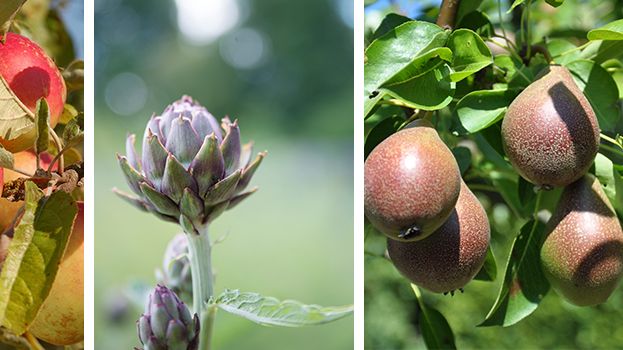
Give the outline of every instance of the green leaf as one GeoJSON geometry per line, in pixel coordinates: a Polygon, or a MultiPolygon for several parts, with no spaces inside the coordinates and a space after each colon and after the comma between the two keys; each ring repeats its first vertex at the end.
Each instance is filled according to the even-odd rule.
{"type": "MultiPolygon", "coordinates": [[[[507,170],[511,170],[512,168],[508,162],[504,159],[502,155],[504,154],[500,147],[494,147],[490,141],[484,136],[488,130],[493,128],[489,128],[482,131],[482,132],[475,134],[474,140],[476,143],[479,149],[483,154],[486,160],[490,162],[497,167],[507,170]]],[[[495,136],[499,137],[499,134],[495,136]]]]}
{"type": "Polygon", "coordinates": [[[451,102],[456,88],[456,83],[450,80],[451,69],[445,63],[442,67],[430,71],[424,75],[410,80],[404,83],[390,86],[383,88],[382,91],[386,91],[390,95],[412,108],[426,110],[437,110],[445,107],[451,102]]]}
{"type": "Polygon", "coordinates": [[[38,154],[47,151],[49,144],[49,127],[50,113],[47,101],[45,98],[42,98],[37,101],[36,108],[36,112],[35,125],[37,132],[37,139],[35,145],[35,152],[38,154]]]}
{"type": "Polygon", "coordinates": [[[524,3],[526,1],[524,0],[515,0],[512,4],[507,13],[511,13],[514,8],[524,3]]]}
{"type": "Polygon", "coordinates": [[[4,168],[13,169],[14,165],[14,157],[13,153],[10,152],[0,145],[0,168],[4,168]]]}
{"type": "Polygon", "coordinates": [[[456,347],[453,333],[451,328],[444,316],[438,311],[432,307],[425,304],[420,291],[416,285],[412,284],[411,286],[416,296],[420,308],[420,312],[418,315],[418,323],[423,337],[428,349],[456,349],[456,347]]]}
{"type": "Polygon", "coordinates": [[[472,156],[469,148],[461,146],[458,146],[454,148],[453,147],[452,152],[456,160],[460,170],[461,175],[465,174],[465,173],[471,165],[472,156]]]}
{"type": "Polygon", "coordinates": [[[472,30],[478,34],[482,38],[488,38],[492,37],[495,32],[494,27],[489,19],[486,14],[479,11],[474,11],[465,15],[458,23],[456,27],[459,28],[463,28],[472,30]]]}
{"type": "Polygon", "coordinates": [[[476,11],[480,6],[482,4],[483,0],[462,0],[459,5],[459,7],[457,11],[456,18],[457,23],[461,22],[464,16],[476,11]]]}
{"type": "Polygon", "coordinates": [[[564,1],[565,0],[546,0],[546,2],[550,5],[554,7],[558,7],[562,5],[564,1]]]}
{"type": "Polygon", "coordinates": [[[608,40],[604,41],[598,40],[590,43],[581,53],[581,57],[584,59],[590,59],[597,63],[601,63],[607,60],[614,58],[619,58],[623,57],[623,41],[617,40],[608,40]]]}
{"type": "Polygon", "coordinates": [[[599,152],[595,159],[595,174],[599,180],[610,202],[619,215],[623,217],[623,179],[611,160],[599,152]]]}
{"type": "Polygon", "coordinates": [[[26,0],[2,0],[0,3],[0,36],[4,36],[4,35],[9,28],[10,24],[17,13],[26,0]]]}
{"type": "Polygon", "coordinates": [[[22,135],[31,131],[34,127],[34,115],[15,95],[9,87],[6,81],[0,75],[0,137],[6,140],[12,140],[22,135]]]}
{"type": "Polygon", "coordinates": [[[373,41],[380,37],[384,35],[398,26],[404,23],[411,21],[411,19],[405,16],[400,15],[395,13],[388,13],[382,21],[378,28],[375,30],[371,38],[373,41]]]}
{"type": "Polygon", "coordinates": [[[497,264],[491,246],[489,246],[487,250],[487,254],[486,259],[482,268],[474,278],[475,280],[488,281],[495,281],[497,274],[497,264]]]}
{"type": "Polygon", "coordinates": [[[364,94],[364,119],[365,119],[372,115],[378,102],[385,96],[385,92],[377,92],[376,94],[372,96],[368,94],[364,94]]]}
{"type": "Polygon", "coordinates": [[[493,63],[492,55],[489,49],[479,35],[471,30],[467,29],[458,29],[451,33],[447,46],[452,50],[454,56],[451,64],[454,71],[451,75],[452,81],[457,82],[473,74],[487,66],[493,63]]]}
{"type": "Polygon", "coordinates": [[[523,226],[520,233],[514,240],[506,268],[504,280],[502,284],[496,301],[483,322],[478,326],[502,326],[506,327],[515,324],[535,311],[540,302],[549,290],[549,283],[543,274],[540,261],[540,246],[545,229],[544,225],[537,221],[531,220],[523,226]]]}
{"type": "Polygon", "coordinates": [[[372,42],[366,50],[365,54],[366,58],[366,62],[364,65],[364,90],[366,95],[370,95],[374,91],[378,90],[384,83],[408,67],[414,62],[418,62],[419,57],[424,55],[436,48],[443,47],[446,42],[448,34],[436,25],[431,23],[419,21],[411,21],[402,24],[372,42]]]}
{"type": "Polygon", "coordinates": [[[16,334],[23,334],[35,317],[41,305],[50,291],[69,238],[77,212],[77,205],[70,195],[62,191],[55,192],[49,197],[44,197],[42,192],[33,182],[26,182],[26,199],[24,215],[15,230],[13,241],[9,248],[9,252],[0,275],[0,283],[3,287],[0,291],[0,324],[16,334]]]}
{"type": "Polygon", "coordinates": [[[554,38],[548,40],[546,45],[548,50],[552,57],[554,57],[554,62],[558,64],[564,65],[570,62],[580,59],[580,50],[575,50],[577,46],[567,40],[558,38],[554,38]]]}
{"type": "Polygon", "coordinates": [[[490,172],[490,177],[493,185],[499,192],[502,197],[506,203],[516,216],[520,217],[520,218],[526,215],[518,195],[518,190],[519,176],[510,177],[502,173],[495,171],[490,172]]]}
{"type": "Polygon", "coordinates": [[[374,148],[385,139],[397,131],[399,127],[404,121],[404,119],[397,117],[391,117],[381,121],[371,130],[366,138],[364,148],[364,157],[367,158],[374,148]]]}
{"type": "Polygon", "coordinates": [[[364,217],[364,251],[368,254],[380,257],[384,257],[387,246],[387,238],[372,225],[367,218],[364,217]]]}
{"type": "Polygon", "coordinates": [[[618,97],[619,95],[617,86],[611,75],[602,67],[594,62],[587,60],[578,60],[568,64],[567,67],[571,72],[576,83],[584,93],[593,108],[598,119],[600,128],[607,131],[614,131],[619,118],[618,97]]]}
{"type": "Polygon", "coordinates": [[[599,28],[592,30],[588,32],[587,37],[590,40],[623,40],[623,19],[620,19],[609,23],[599,28]]]}
{"type": "Polygon", "coordinates": [[[386,81],[382,86],[388,86],[403,83],[411,79],[422,76],[434,69],[439,67],[444,61],[449,62],[452,60],[452,52],[449,48],[443,47],[441,48],[436,48],[431,50],[414,60],[411,65],[410,65],[386,81]]]}
{"type": "Polygon", "coordinates": [[[337,320],[352,314],[353,310],[352,305],[335,307],[323,307],[316,305],[305,305],[296,301],[289,300],[281,301],[271,297],[264,297],[257,293],[247,292],[241,292],[237,290],[226,290],[212,302],[219,308],[235,315],[240,316],[258,324],[265,325],[288,327],[297,327],[313,325],[319,325],[337,320]]]}
{"type": "Polygon", "coordinates": [[[498,121],[502,119],[509,105],[518,94],[519,90],[481,90],[471,92],[463,97],[456,105],[456,112],[463,127],[470,133],[474,133],[484,129],[494,124],[498,121]]]}

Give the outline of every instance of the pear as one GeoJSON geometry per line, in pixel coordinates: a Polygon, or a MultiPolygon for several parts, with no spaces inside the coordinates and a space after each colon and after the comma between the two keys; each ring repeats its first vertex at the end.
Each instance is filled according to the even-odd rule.
{"type": "Polygon", "coordinates": [[[589,169],[598,151],[600,134],[598,123],[596,116],[589,102],[575,83],[569,71],[561,66],[553,65],[544,69],[539,75],[540,77],[519,94],[510,105],[502,122],[502,138],[504,149],[511,163],[520,175],[533,184],[546,188],[566,186],[583,176],[589,169]]]}
{"type": "Polygon", "coordinates": [[[544,273],[556,292],[571,303],[580,306],[588,306],[605,302],[614,290],[623,274],[623,232],[619,222],[598,180],[593,175],[589,174],[565,188],[558,205],[547,226],[547,235],[541,250],[541,260],[544,273]]]}
{"type": "Polygon", "coordinates": [[[485,261],[490,240],[490,229],[488,219],[485,211],[478,200],[463,181],[461,181],[461,190],[456,206],[448,220],[432,235],[423,240],[415,242],[402,242],[389,239],[387,249],[389,257],[399,272],[415,284],[434,292],[442,293],[454,291],[463,287],[472,280],[482,267],[485,261]]]}
{"type": "Polygon", "coordinates": [[[453,155],[440,138],[430,122],[423,120],[417,120],[406,128],[392,135],[379,144],[370,154],[365,162],[364,171],[364,203],[366,216],[375,227],[391,239],[406,241],[412,241],[424,239],[442,225],[450,215],[458,199],[460,188],[460,175],[458,166],[453,155]]]}

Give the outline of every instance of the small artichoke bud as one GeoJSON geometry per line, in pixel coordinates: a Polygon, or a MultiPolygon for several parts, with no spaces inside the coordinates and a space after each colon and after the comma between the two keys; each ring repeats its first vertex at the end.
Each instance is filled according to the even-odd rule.
{"type": "Polygon", "coordinates": [[[130,135],[126,142],[126,156],[118,156],[119,163],[130,187],[137,197],[117,192],[123,199],[143,210],[148,210],[165,220],[180,223],[186,232],[197,232],[197,227],[213,220],[224,211],[231,208],[253,193],[255,189],[244,192],[254,173],[267,153],[261,151],[253,160],[251,143],[241,144],[240,131],[237,121],[232,121],[226,116],[220,124],[205,108],[197,103],[189,96],[185,96],[168,106],[160,116],[153,115],[147,125],[143,139],[141,157],[135,149],[135,135],[130,135]]]}
{"type": "Polygon", "coordinates": [[[177,233],[169,243],[164,254],[163,265],[163,269],[156,272],[157,278],[161,283],[165,285],[178,295],[179,298],[188,303],[192,301],[192,277],[190,263],[188,256],[188,242],[186,236],[182,233],[177,233]]]}
{"type": "Polygon", "coordinates": [[[192,317],[188,308],[177,296],[174,292],[161,285],[157,285],[153,293],[151,293],[144,313],[137,322],[138,333],[140,342],[143,346],[142,350],[198,350],[199,322],[197,314],[192,317]]]}

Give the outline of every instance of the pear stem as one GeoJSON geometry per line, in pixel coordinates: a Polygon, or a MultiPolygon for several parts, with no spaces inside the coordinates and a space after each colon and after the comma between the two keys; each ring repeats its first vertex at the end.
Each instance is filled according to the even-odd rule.
{"type": "Polygon", "coordinates": [[[186,232],[189,250],[189,257],[191,268],[193,295],[193,313],[197,314],[201,319],[199,341],[199,349],[205,350],[209,350],[212,331],[216,312],[209,303],[210,299],[214,296],[214,287],[213,274],[211,260],[211,246],[207,224],[197,228],[199,234],[192,232],[186,232]]]}
{"type": "Polygon", "coordinates": [[[440,8],[440,12],[437,19],[436,24],[441,27],[445,29],[454,29],[457,11],[460,5],[460,0],[443,0],[442,4],[440,8]]]}

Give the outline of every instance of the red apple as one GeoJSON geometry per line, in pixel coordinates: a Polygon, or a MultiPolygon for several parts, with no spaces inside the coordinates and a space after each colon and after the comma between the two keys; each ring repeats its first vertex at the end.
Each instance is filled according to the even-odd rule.
{"type": "MultiPolygon", "coordinates": [[[[63,111],[66,94],[66,87],[60,71],[44,50],[31,40],[18,34],[7,32],[4,44],[0,40],[0,74],[8,84],[11,89],[23,104],[32,111],[36,111],[36,103],[40,98],[45,97],[48,103],[50,111],[50,123],[52,127],[56,125],[63,111]]],[[[12,140],[5,140],[0,137],[0,143],[11,152],[18,152],[30,148],[34,145],[36,134],[35,129],[12,140]]]]}

